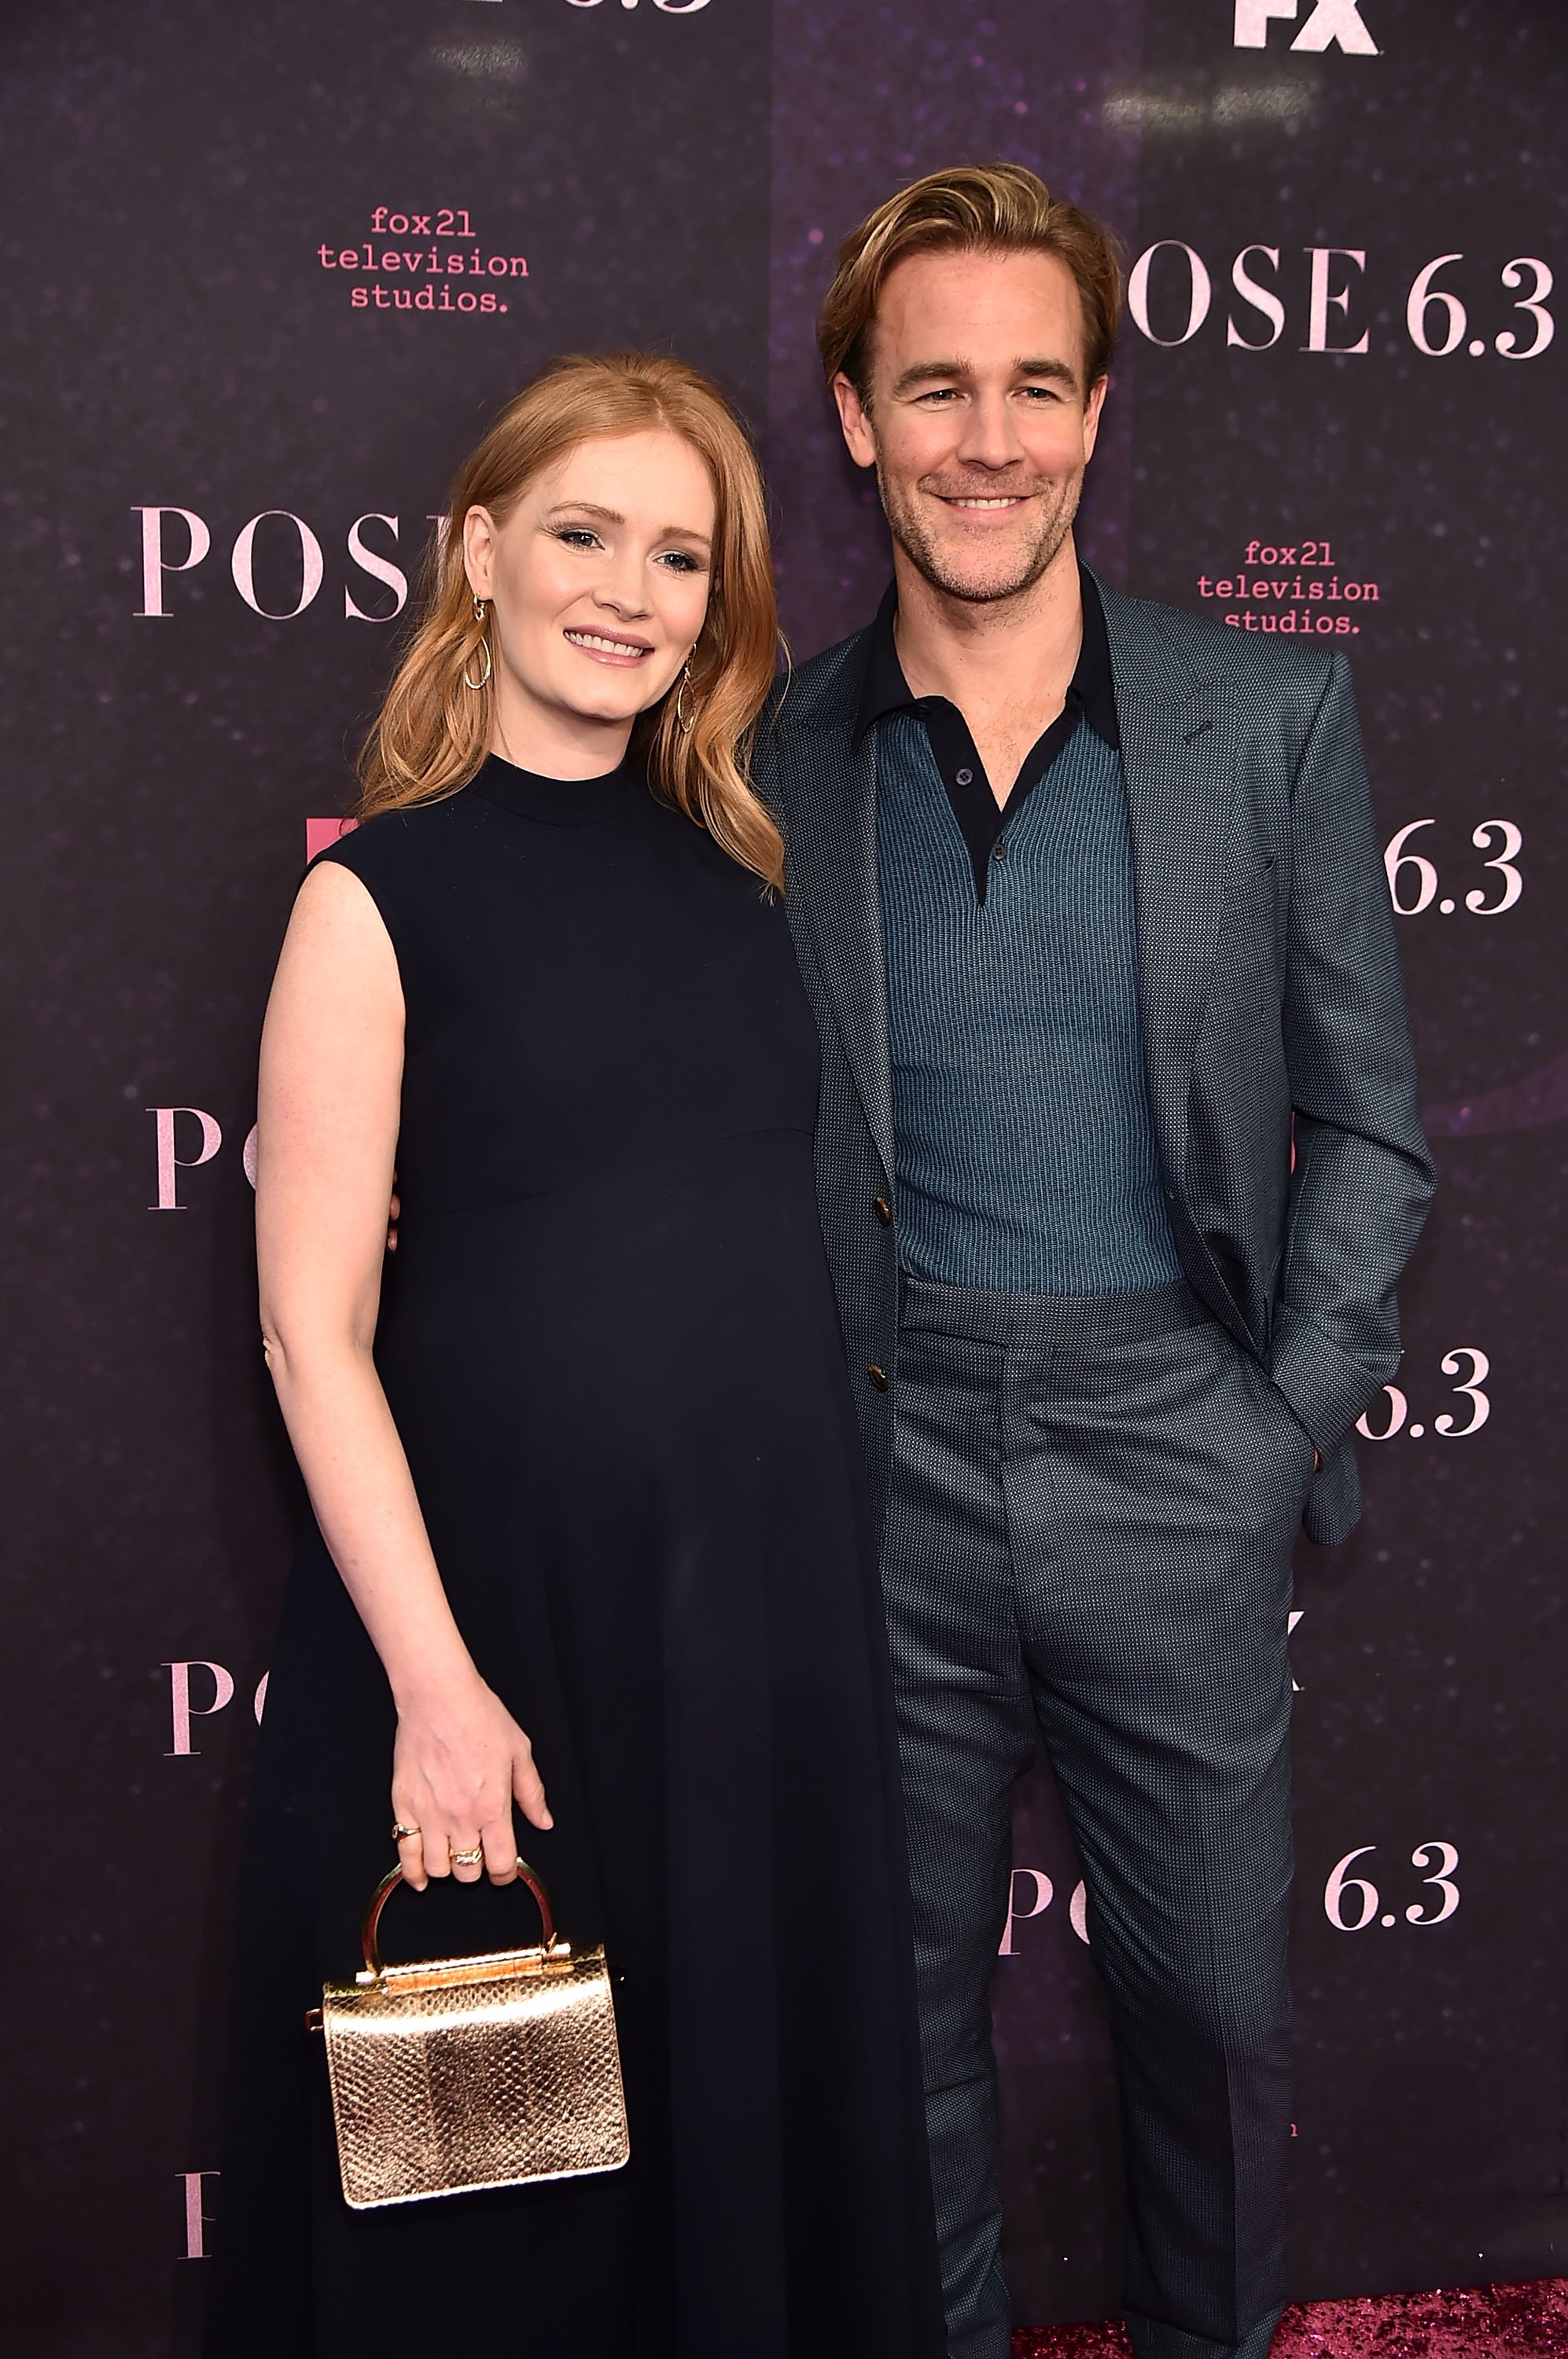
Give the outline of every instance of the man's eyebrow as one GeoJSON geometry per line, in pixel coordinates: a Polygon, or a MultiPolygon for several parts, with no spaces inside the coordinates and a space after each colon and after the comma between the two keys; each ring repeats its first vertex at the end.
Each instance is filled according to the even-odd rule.
{"type": "Polygon", "coordinates": [[[922,362],[905,369],[895,381],[893,391],[896,397],[924,384],[953,379],[969,375],[968,364],[959,360],[922,362]]]}
{"type": "MultiPolygon", "coordinates": [[[[952,382],[973,375],[971,364],[961,359],[928,361],[914,364],[901,373],[892,387],[895,397],[902,396],[925,385],[952,382]]],[[[1060,358],[1024,358],[1014,363],[1015,376],[1057,382],[1076,389],[1078,382],[1076,370],[1060,358]]]]}
{"type": "Polygon", "coordinates": [[[1073,366],[1059,358],[1024,359],[1015,364],[1015,373],[1018,375],[1063,383],[1075,388],[1078,383],[1078,373],[1073,366]]]}

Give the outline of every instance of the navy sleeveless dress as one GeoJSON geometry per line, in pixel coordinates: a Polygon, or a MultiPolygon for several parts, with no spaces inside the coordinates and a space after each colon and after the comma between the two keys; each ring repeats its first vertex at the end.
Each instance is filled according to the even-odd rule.
{"type": "MultiPolygon", "coordinates": [[[[392,1857],[388,1786],[395,1718],[382,1667],[312,1526],[289,1578],[261,1733],[243,1914],[230,2150],[221,2188],[209,2359],[423,2359],[468,2353],[519,2359],[914,2359],[943,2350],[921,2106],[884,1619],[863,1504],[859,1445],[816,1211],[812,1161],[819,1051],[779,904],[628,768],[587,783],[544,780],[492,757],[471,788],[440,803],[373,820],[326,852],[372,894],[395,947],[406,1005],[398,1251],[387,1266],[376,1353],[452,1609],[479,1669],[532,1737],[556,1826],[518,1832],[574,1942],[604,1941],[615,1977],[633,2159],[610,2176],[351,2213],[338,2190],[322,2049],[303,2027],[322,1980],[353,1973],[363,1903],[392,1857]]],[[[537,1939],[526,1890],[447,1885],[395,1896],[383,1926],[387,1956],[445,1956],[537,1939]]]]}

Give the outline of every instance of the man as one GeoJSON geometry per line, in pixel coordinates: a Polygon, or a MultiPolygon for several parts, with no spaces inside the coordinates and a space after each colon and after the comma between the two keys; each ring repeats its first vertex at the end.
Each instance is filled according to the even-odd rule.
{"type": "Polygon", "coordinates": [[[1118,2054],[1128,2200],[1124,2298],[1139,2359],[1263,2359],[1277,2321],[1290,2102],[1285,1932],[1290,1872],[1287,1631],[1294,1530],[1340,1540],[1360,1508],[1349,1430],[1399,1359],[1392,1292],[1431,1194],[1388,903],[1343,657],[1259,639],[1110,592],[1077,561],[1072,525],[1104,404],[1121,281],[1107,234],[1017,166],[934,174],[881,205],[845,242],[819,325],[825,371],[853,459],[876,471],[894,543],[894,584],[872,626],[805,666],[782,691],[757,751],[757,779],[786,826],[792,921],[825,1046],[818,1165],[823,1213],[880,1521],[908,1810],[932,2167],[953,2359],[1004,2359],[1008,2347],[987,1990],[1007,1902],[1010,1787],[1043,1737],[1075,1836],[1118,2054]]]}

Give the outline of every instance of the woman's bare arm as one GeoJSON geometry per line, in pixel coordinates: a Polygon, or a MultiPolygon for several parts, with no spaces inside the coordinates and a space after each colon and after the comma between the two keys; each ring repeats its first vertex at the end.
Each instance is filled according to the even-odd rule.
{"type": "Polygon", "coordinates": [[[398,1125],[403,1049],[403,996],[393,947],[372,898],[353,874],[330,862],[310,872],[296,904],[269,1001],[262,1046],[257,1139],[257,1226],[262,1326],[267,1364],[324,1539],[384,1665],[398,1713],[391,1800],[394,1818],[422,1832],[399,1848],[412,1883],[448,1873],[450,1853],[484,1844],[485,1869],[500,1881],[514,1874],[513,1795],[534,1825],[551,1823],[528,1738],[478,1674],[450,1611],[402,1446],[372,1358],[398,1125]]]}

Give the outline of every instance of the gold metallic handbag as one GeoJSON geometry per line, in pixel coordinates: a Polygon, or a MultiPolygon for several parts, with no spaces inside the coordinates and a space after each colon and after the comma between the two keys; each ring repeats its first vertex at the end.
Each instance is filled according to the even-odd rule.
{"type": "Polygon", "coordinates": [[[389,1966],[380,1961],[378,1930],[384,1904],[403,1878],[399,1868],[387,1874],[371,1899],[362,1931],[364,1967],[352,1984],[325,1984],[321,2010],[310,2010],[310,2027],[323,2029],[343,2195],[352,2209],[367,2209],[452,2193],[613,2170],[627,2161],[629,2145],[609,1975],[602,1946],[580,1953],[557,1935],[548,1895],[531,1870],[519,1862],[519,1874],[539,1907],[544,1938],[539,1947],[471,1957],[389,1966]]]}

